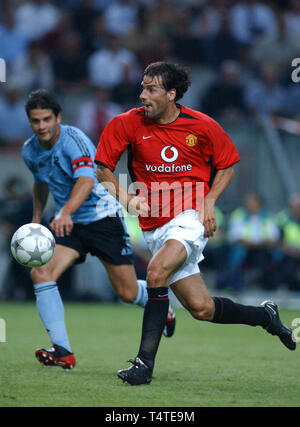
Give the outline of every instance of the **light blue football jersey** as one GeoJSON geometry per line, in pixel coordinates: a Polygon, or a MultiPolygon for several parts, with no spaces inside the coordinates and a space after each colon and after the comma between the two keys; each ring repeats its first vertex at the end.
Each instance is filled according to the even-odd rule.
{"type": "Polygon", "coordinates": [[[115,216],[116,212],[120,210],[121,206],[117,200],[109,194],[107,190],[99,183],[96,177],[96,166],[93,160],[96,152],[96,148],[90,139],[79,129],[75,127],[64,125],[60,125],[60,137],[52,149],[48,150],[44,149],[35,135],[34,135],[24,143],[22,153],[24,161],[33,174],[35,183],[47,183],[54,200],[57,214],[69,198],[73,188],[78,178],[83,176],[93,178],[94,180],[94,188],[88,197],[78,209],[71,216],[74,223],[87,224],[91,223],[108,216],[115,216]]]}

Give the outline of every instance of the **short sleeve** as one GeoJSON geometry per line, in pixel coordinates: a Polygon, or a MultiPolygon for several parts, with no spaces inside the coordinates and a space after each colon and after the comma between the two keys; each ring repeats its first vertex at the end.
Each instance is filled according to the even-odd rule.
{"type": "Polygon", "coordinates": [[[219,124],[215,120],[211,119],[209,125],[207,129],[207,134],[210,142],[213,159],[213,166],[218,170],[227,168],[238,162],[239,162],[240,158],[237,150],[233,142],[229,136],[219,124]]]}
{"type": "Polygon", "coordinates": [[[105,164],[113,172],[122,154],[130,143],[130,138],[127,131],[125,124],[125,116],[122,114],[112,119],[106,127],[101,136],[97,149],[95,159],[95,163],[105,164]]]}
{"type": "Polygon", "coordinates": [[[93,154],[91,147],[92,143],[86,135],[78,129],[74,128],[68,128],[68,137],[65,141],[63,149],[65,155],[71,163],[73,178],[85,177],[89,177],[94,179],[94,169],[93,154]]]}

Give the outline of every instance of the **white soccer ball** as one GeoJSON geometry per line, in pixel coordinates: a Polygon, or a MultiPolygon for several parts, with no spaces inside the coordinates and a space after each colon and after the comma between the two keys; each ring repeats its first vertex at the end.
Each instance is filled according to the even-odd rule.
{"type": "Polygon", "coordinates": [[[14,234],[11,241],[11,252],[16,261],[22,265],[28,267],[39,267],[49,262],[54,254],[55,246],[55,238],[49,229],[42,225],[33,223],[22,225],[14,234]]]}

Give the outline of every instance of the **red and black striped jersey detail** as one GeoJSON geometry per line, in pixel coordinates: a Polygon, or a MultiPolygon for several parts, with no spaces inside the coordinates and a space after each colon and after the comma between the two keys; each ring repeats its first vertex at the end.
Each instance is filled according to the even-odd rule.
{"type": "Polygon", "coordinates": [[[93,160],[89,157],[85,156],[87,157],[82,157],[75,159],[72,163],[72,169],[74,173],[77,169],[84,167],[88,167],[92,168],[94,167],[93,160]]]}

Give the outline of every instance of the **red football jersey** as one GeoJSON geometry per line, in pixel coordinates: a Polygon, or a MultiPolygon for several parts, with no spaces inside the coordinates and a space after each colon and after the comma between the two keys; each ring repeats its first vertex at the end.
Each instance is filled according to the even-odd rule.
{"type": "Polygon", "coordinates": [[[208,184],[210,179],[211,168],[222,169],[229,167],[240,160],[238,153],[231,139],[218,123],[210,117],[197,111],[178,105],[181,111],[177,119],[172,123],[165,125],[161,125],[146,117],[144,113],[144,107],[133,109],[114,118],[106,127],[100,138],[94,162],[104,164],[113,172],[122,153],[128,148],[131,174],[137,185],[140,194],[146,197],[150,208],[148,216],[139,217],[140,225],[143,231],[152,230],[163,225],[184,210],[191,209],[201,210],[201,202],[209,190],[208,184]]]}

